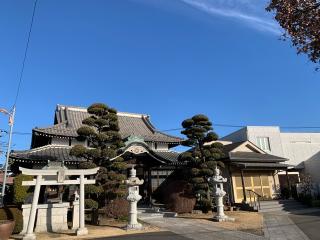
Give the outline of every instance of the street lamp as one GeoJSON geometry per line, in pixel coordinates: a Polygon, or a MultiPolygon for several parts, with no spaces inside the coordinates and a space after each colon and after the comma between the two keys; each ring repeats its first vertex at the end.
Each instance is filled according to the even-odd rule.
{"type": "Polygon", "coordinates": [[[15,107],[14,105],[12,112],[7,111],[6,109],[0,108],[0,113],[3,113],[9,116],[9,125],[10,127],[8,144],[7,149],[6,159],[5,166],[5,170],[3,178],[3,183],[1,195],[0,202],[0,206],[4,205],[3,204],[3,200],[5,195],[5,191],[7,176],[8,164],[9,160],[9,156],[11,149],[12,134],[14,122],[15,112],[15,107]]]}

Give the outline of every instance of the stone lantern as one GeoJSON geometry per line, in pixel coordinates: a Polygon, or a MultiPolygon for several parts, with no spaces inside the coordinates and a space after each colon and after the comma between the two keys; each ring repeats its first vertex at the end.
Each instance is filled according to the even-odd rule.
{"type": "Polygon", "coordinates": [[[222,177],[221,175],[221,171],[216,167],[214,171],[214,176],[207,179],[212,185],[213,183],[213,196],[214,194],[217,209],[217,213],[213,218],[213,220],[221,222],[224,221],[234,221],[234,218],[231,218],[225,215],[224,212],[223,198],[226,194],[226,193],[223,188],[223,183],[227,183],[227,179],[222,177]]]}
{"type": "Polygon", "coordinates": [[[142,197],[139,193],[139,186],[143,184],[144,180],[140,180],[140,179],[136,177],[136,171],[132,165],[132,169],[130,171],[130,177],[126,181],[125,179],[125,183],[128,187],[128,191],[127,198],[126,198],[129,202],[130,206],[129,207],[129,221],[126,227],[126,229],[130,230],[133,229],[141,229],[142,225],[137,221],[137,203],[142,197]]]}

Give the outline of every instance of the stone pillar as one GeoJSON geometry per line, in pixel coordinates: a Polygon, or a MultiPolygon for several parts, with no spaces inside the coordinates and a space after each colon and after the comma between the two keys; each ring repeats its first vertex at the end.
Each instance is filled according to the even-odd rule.
{"type": "Polygon", "coordinates": [[[130,171],[130,175],[129,179],[125,181],[125,182],[128,187],[128,191],[127,200],[128,200],[130,205],[129,212],[129,221],[126,227],[127,231],[128,230],[142,229],[142,225],[137,221],[137,202],[141,199],[141,195],[139,195],[139,185],[143,185],[143,180],[139,180],[136,176],[136,171],[133,167],[130,171]]]}
{"type": "Polygon", "coordinates": [[[19,233],[21,234],[25,234],[27,230],[29,217],[30,217],[31,204],[23,204],[22,207],[23,224],[23,230],[19,233]]]}
{"type": "Polygon", "coordinates": [[[85,226],[85,214],[84,203],[85,199],[84,182],[84,174],[80,175],[80,206],[79,217],[80,221],[79,223],[80,227],[77,231],[77,235],[87,235],[88,233],[87,227],[86,229],[85,226]]]}
{"type": "Polygon", "coordinates": [[[33,240],[37,238],[33,232],[33,228],[34,228],[36,214],[37,210],[37,206],[39,197],[40,190],[42,177],[41,175],[37,175],[35,188],[32,202],[28,224],[27,231],[23,238],[23,240],[33,240]]]}
{"type": "Polygon", "coordinates": [[[80,216],[79,211],[79,195],[76,190],[74,194],[73,209],[72,225],[72,229],[76,230],[77,229],[79,228],[79,214],[80,216]]]}

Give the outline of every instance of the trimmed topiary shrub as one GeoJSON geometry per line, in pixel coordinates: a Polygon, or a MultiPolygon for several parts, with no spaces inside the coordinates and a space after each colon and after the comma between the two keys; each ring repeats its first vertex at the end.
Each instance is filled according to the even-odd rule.
{"type": "Polygon", "coordinates": [[[28,194],[28,190],[30,189],[30,187],[22,186],[22,181],[30,181],[34,178],[31,176],[27,176],[22,174],[18,174],[20,175],[15,176],[13,186],[13,202],[18,205],[22,205],[24,202],[29,193],[28,194]]]}
{"type": "Polygon", "coordinates": [[[9,208],[5,207],[4,208],[0,208],[0,220],[15,220],[15,226],[13,232],[15,234],[19,233],[22,231],[23,227],[23,219],[22,212],[20,209],[12,207],[9,208]]]}
{"type": "Polygon", "coordinates": [[[179,180],[175,180],[168,184],[166,188],[166,193],[167,197],[164,199],[167,207],[172,211],[179,213],[191,213],[194,208],[196,201],[196,199],[193,194],[192,189],[192,185],[187,182],[188,181],[179,180]]]}
{"type": "Polygon", "coordinates": [[[205,199],[201,200],[199,202],[200,209],[201,209],[203,213],[207,213],[212,210],[212,204],[209,200],[205,199]]]}
{"type": "Polygon", "coordinates": [[[129,204],[127,200],[120,198],[119,198],[112,201],[106,205],[105,210],[106,216],[112,218],[118,218],[116,219],[127,217],[128,215],[129,204]]]}
{"type": "Polygon", "coordinates": [[[88,209],[97,209],[98,207],[98,202],[92,199],[85,199],[85,208],[88,209]]]}

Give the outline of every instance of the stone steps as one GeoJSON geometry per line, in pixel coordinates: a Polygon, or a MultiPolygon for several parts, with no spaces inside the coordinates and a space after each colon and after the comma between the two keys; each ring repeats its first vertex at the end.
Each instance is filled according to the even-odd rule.
{"type": "Polygon", "coordinates": [[[303,209],[306,207],[301,203],[294,200],[273,200],[271,201],[261,201],[260,204],[260,208],[259,210],[256,206],[255,210],[262,213],[280,211],[293,211],[303,209]]]}
{"type": "Polygon", "coordinates": [[[168,218],[177,217],[177,213],[168,211],[162,211],[158,209],[148,208],[138,208],[138,218],[142,220],[144,219],[159,218],[168,218]]]}

